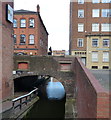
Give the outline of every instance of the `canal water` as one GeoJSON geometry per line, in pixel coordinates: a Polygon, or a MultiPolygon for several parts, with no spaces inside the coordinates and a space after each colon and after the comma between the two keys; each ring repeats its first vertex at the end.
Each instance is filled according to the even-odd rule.
{"type": "Polygon", "coordinates": [[[60,120],[64,120],[65,114],[65,105],[66,99],[65,90],[62,84],[56,80],[52,78],[51,79],[51,80],[39,87],[39,95],[40,99],[35,103],[33,107],[28,114],[27,114],[25,118],[31,119],[36,118],[34,119],[38,120],[42,118],[47,119],[45,118],[49,119],[50,118],[60,120]]]}

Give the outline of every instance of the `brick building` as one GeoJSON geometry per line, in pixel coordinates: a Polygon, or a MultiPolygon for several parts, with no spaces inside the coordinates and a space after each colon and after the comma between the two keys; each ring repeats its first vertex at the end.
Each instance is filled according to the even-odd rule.
{"type": "Polygon", "coordinates": [[[40,15],[40,8],[38,4],[37,6],[37,12],[32,11],[24,10],[23,9],[14,11],[14,25],[13,23],[14,31],[14,53],[20,55],[18,54],[35,55],[47,55],[48,43],[48,33],[44,24],[40,15]]]}
{"type": "Polygon", "coordinates": [[[110,20],[111,16],[111,11],[110,7],[111,3],[111,0],[90,0],[86,2],[85,0],[77,0],[75,3],[75,0],[71,0],[70,5],[70,42],[69,40],[70,46],[69,44],[70,54],[72,55],[79,56],[87,67],[91,69],[95,68],[98,69],[109,68],[109,50],[111,38],[111,24],[110,20]]]}
{"type": "MultiPolygon", "coordinates": [[[[12,97],[13,93],[13,80],[12,76],[13,66],[13,38],[12,33],[13,35],[13,23],[12,25],[13,19],[13,0],[5,0],[1,2],[0,3],[0,102],[1,100],[0,104],[1,106],[2,101],[4,101],[12,97]]],[[[0,113],[3,106],[1,107],[0,105],[0,113]]]]}

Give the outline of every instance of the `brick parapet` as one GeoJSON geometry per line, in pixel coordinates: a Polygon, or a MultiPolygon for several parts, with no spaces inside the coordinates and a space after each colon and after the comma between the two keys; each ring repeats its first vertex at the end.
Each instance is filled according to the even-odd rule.
{"type": "Polygon", "coordinates": [[[83,64],[79,58],[75,58],[73,66],[74,66],[73,69],[74,72],[76,77],[75,76],[76,80],[76,91],[75,89],[76,93],[77,105],[78,118],[109,118],[109,110],[110,112],[109,105],[109,96],[108,92],[104,90],[100,84],[96,79],[83,64]]]}

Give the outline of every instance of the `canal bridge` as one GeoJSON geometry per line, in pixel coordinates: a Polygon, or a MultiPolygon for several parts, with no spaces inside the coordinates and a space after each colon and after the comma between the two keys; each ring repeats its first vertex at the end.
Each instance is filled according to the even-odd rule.
{"type": "Polygon", "coordinates": [[[67,96],[68,97],[70,96],[75,98],[76,99],[77,113],[78,118],[108,118],[110,114],[109,111],[110,105],[105,103],[109,103],[109,93],[106,91],[104,89],[96,79],[84,65],[81,61],[80,58],[67,56],[68,57],[61,57],[43,56],[14,56],[14,69],[13,73],[14,73],[13,77],[15,81],[18,78],[26,76],[39,75],[48,75],[54,77],[60,81],[61,82],[62,82],[65,88],[67,96]]]}
{"type": "Polygon", "coordinates": [[[73,96],[74,86],[74,74],[71,67],[72,67],[72,63],[74,59],[74,57],[60,57],[44,56],[40,57],[42,56],[14,56],[14,66],[13,77],[15,82],[19,77],[20,79],[24,77],[24,78],[29,76],[31,80],[31,76],[42,76],[40,75],[47,76],[45,75],[50,76],[55,78],[59,81],[62,82],[63,86],[64,85],[67,95],[68,96],[73,96]]]}

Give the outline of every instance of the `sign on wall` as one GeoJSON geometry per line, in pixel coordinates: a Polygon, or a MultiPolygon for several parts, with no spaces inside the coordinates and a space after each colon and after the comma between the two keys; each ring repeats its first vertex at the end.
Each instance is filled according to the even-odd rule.
{"type": "Polygon", "coordinates": [[[8,4],[7,4],[6,8],[6,12],[7,16],[6,14],[6,18],[9,22],[13,23],[13,8],[8,4]]]}

